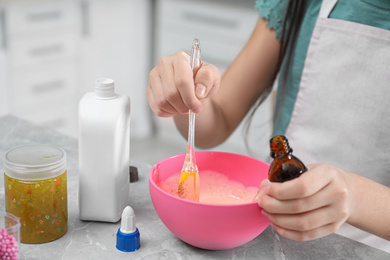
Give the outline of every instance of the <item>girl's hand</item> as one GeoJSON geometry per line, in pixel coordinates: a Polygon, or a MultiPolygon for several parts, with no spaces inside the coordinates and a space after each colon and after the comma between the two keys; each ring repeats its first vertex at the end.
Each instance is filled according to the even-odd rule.
{"type": "Polygon", "coordinates": [[[270,183],[267,179],[261,183],[258,195],[256,197],[264,215],[267,216],[275,230],[281,235],[287,238],[303,241],[315,239],[327,235],[336,231],[349,217],[353,208],[352,191],[348,184],[347,178],[348,174],[342,170],[330,165],[318,164],[308,166],[309,170],[298,178],[282,183],[270,183]]]}
{"type": "Polygon", "coordinates": [[[161,117],[171,117],[180,114],[187,114],[190,109],[197,114],[202,110],[202,103],[200,100],[210,96],[218,90],[221,78],[219,71],[215,65],[202,63],[195,75],[194,75],[190,65],[190,55],[184,52],[180,52],[166,57],[161,58],[156,67],[149,73],[149,84],[147,88],[147,97],[151,108],[154,113],[161,117]]]}

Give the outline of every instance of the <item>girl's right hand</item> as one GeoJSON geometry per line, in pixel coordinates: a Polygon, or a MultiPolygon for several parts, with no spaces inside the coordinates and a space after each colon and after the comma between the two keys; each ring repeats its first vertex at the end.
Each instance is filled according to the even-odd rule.
{"type": "Polygon", "coordinates": [[[190,110],[198,114],[202,109],[202,100],[214,94],[219,89],[221,78],[219,70],[216,66],[202,62],[200,68],[194,74],[190,65],[190,54],[183,52],[179,52],[175,54],[161,58],[156,66],[151,71],[149,75],[149,83],[147,89],[147,97],[152,110],[157,116],[164,117],[171,117],[180,114],[187,114],[190,110]]]}

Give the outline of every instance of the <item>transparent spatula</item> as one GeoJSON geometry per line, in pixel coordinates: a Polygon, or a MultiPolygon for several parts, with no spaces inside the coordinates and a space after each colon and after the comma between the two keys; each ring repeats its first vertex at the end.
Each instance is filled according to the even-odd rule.
{"type": "MultiPolygon", "coordinates": [[[[199,174],[198,169],[196,163],[194,147],[195,116],[195,115],[190,109],[189,114],[188,143],[186,155],[178,185],[178,193],[179,197],[190,200],[195,201],[199,201],[200,194],[199,185],[199,174]]],[[[199,39],[195,38],[192,44],[191,57],[190,61],[191,63],[191,67],[195,75],[196,70],[199,68],[201,62],[200,51],[200,44],[199,39]]]]}

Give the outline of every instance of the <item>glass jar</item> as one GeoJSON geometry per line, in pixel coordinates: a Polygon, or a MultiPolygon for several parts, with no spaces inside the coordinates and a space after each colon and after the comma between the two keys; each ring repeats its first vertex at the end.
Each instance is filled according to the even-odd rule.
{"type": "Polygon", "coordinates": [[[20,239],[22,243],[29,243],[33,244],[49,242],[57,239],[64,235],[67,231],[67,221],[68,217],[67,206],[67,181],[66,158],[65,151],[54,146],[46,145],[26,145],[24,146],[12,149],[6,152],[3,163],[4,169],[5,198],[6,202],[6,211],[18,217],[21,225],[21,235],[20,239]]]}

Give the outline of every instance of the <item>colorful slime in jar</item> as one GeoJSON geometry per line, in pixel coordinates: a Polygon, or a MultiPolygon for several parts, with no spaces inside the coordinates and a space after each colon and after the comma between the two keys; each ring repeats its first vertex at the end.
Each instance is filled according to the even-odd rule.
{"type": "MultiPolygon", "coordinates": [[[[213,171],[200,171],[200,198],[199,202],[203,203],[218,204],[236,204],[251,203],[253,199],[257,193],[259,187],[245,187],[242,183],[228,179],[226,175],[213,171]]],[[[172,195],[178,196],[178,182],[180,177],[180,173],[178,173],[173,175],[164,181],[157,183],[160,188],[172,195]]]]}
{"type": "Polygon", "coordinates": [[[67,229],[67,178],[66,171],[59,176],[47,179],[34,181],[28,181],[15,179],[10,177],[5,174],[4,179],[5,180],[6,206],[6,211],[19,217],[21,225],[21,241],[24,243],[41,243],[54,240],[66,233],[67,229]]]}
{"type": "Polygon", "coordinates": [[[31,145],[14,149],[7,152],[4,161],[5,172],[4,176],[6,207],[6,211],[18,217],[21,225],[21,243],[44,243],[57,239],[65,234],[67,230],[67,176],[65,155],[64,151],[56,147],[39,145],[31,145]]]}

